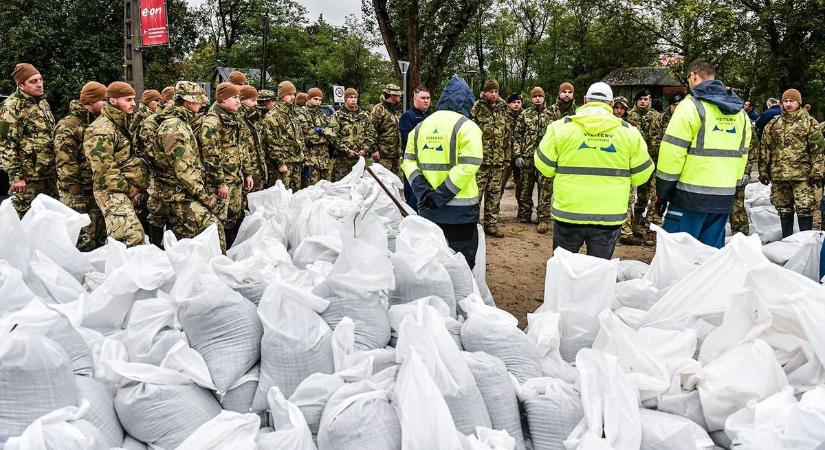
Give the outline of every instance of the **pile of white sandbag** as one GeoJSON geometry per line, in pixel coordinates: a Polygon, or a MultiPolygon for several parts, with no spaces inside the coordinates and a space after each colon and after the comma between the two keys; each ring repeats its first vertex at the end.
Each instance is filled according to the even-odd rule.
{"type": "MultiPolygon", "coordinates": [[[[754,181],[748,184],[745,188],[745,197],[744,204],[749,223],[749,235],[758,235],[762,243],[765,244],[781,240],[782,236],[781,226],[778,212],[772,204],[770,200],[771,194],[771,186],[762,184],[754,181]]],[[[795,219],[794,230],[799,231],[798,224],[795,219]]]]}

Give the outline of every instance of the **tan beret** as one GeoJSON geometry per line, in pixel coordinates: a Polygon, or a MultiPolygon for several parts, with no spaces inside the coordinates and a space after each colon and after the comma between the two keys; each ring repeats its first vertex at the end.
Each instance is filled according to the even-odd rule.
{"type": "Polygon", "coordinates": [[[532,88],[530,92],[530,97],[540,96],[544,97],[545,95],[543,88],[537,86],[533,88],[532,88]]]}
{"type": "Polygon", "coordinates": [[[232,97],[240,95],[240,90],[239,86],[233,83],[229,82],[223,82],[218,85],[216,92],[216,101],[220,103],[232,97]]]}
{"type": "Polygon", "coordinates": [[[245,85],[240,88],[240,100],[256,99],[258,97],[258,93],[257,89],[253,86],[249,85],[245,85]]]}
{"type": "Polygon", "coordinates": [[[81,104],[87,105],[106,99],[106,86],[96,81],[90,81],[81,88],[80,99],[81,104]]]}
{"type": "Polygon", "coordinates": [[[20,85],[31,77],[40,73],[34,66],[28,63],[18,63],[15,68],[11,75],[17,85],[20,85]]]}
{"type": "Polygon", "coordinates": [[[137,95],[132,86],[127,83],[121,81],[117,81],[112,83],[107,87],[106,92],[106,98],[118,98],[137,95]]]}
{"type": "Polygon", "coordinates": [[[166,103],[172,99],[175,93],[175,87],[173,86],[167,86],[162,90],[161,95],[161,101],[162,103],[166,103]]]}
{"type": "Polygon", "coordinates": [[[229,76],[229,82],[232,82],[231,83],[239,86],[244,85],[247,83],[247,79],[245,75],[242,73],[238,71],[232,71],[229,76]]]}
{"type": "Polygon", "coordinates": [[[150,89],[143,92],[141,99],[141,103],[147,104],[152,101],[161,101],[161,94],[156,90],[150,89]]]}
{"type": "Polygon", "coordinates": [[[287,95],[294,94],[298,93],[293,83],[289,81],[283,81],[278,84],[277,97],[280,99],[287,95]]]}
{"type": "Polygon", "coordinates": [[[345,98],[348,97],[353,96],[358,97],[359,95],[358,91],[355,89],[350,87],[345,90],[345,98]]]}
{"type": "Polygon", "coordinates": [[[323,98],[324,97],[323,93],[320,88],[314,87],[310,89],[309,89],[307,93],[307,98],[309,99],[317,97],[323,98]]]}

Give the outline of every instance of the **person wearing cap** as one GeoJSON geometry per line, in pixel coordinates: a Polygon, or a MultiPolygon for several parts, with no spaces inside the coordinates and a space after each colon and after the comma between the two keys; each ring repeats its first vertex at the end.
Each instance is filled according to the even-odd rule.
{"type": "Polygon", "coordinates": [[[241,105],[239,86],[229,82],[219,83],[216,92],[216,102],[212,105],[202,121],[200,132],[201,156],[204,168],[204,182],[207,189],[215,193],[218,198],[218,218],[223,222],[227,248],[231,248],[243,217],[243,192],[252,190],[254,182],[250,174],[250,161],[242,147],[240,139],[241,125],[238,112],[241,105]]]}
{"type": "Polygon", "coordinates": [[[258,95],[257,105],[261,113],[261,122],[264,116],[275,107],[277,97],[274,91],[268,90],[259,90],[258,95]]]}
{"type": "Polygon", "coordinates": [[[511,93],[507,99],[508,113],[506,116],[507,120],[507,124],[505,142],[506,140],[505,164],[503,167],[503,171],[501,187],[501,193],[502,197],[511,175],[513,174],[515,191],[515,197],[518,203],[519,201],[520,186],[517,182],[520,176],[520,167],[515,167],[513,138],[518,120],[523,112],[523,101],[521,93],[511,93]]]}
{"type": "MultiPolygon", "coordinates": [[[[413,106],[403,113],[399,121],[399,128],[401,140],[401,148],[406,149],[407,142],[410,132],[420,123],[429,116],[432,97],[429,88],[422,86],[417,86],[413,93],[413,106]]],[[[404,178],[404,191],[405,201],[413,210],[417,211],[418,200],[415,196],[414,192],[405,175],[404,178]]]]}
{"type": "Polygon", "coordinates": [[[100,114],[85,130],[83,145],[85,155],[91,167],[94,197],[103,214],[108,236],[131,247],[144,243],[145,231],[136,210],[139,200],[139,194],[149,186],[149,174],[146,162],[137,156],[133,148],[132,137],[129,129],[128,116],[135,112],[135,90],[125,82],[115,81],[108,86],[105,93],[106,99],[100,114]]]}
{"type": "Polygon", "coordinates": [[[816,205],[816,198],[817,189],[821,189],[825,159],[825,141],[816,121],[802,106],[802,97],[797,89],[788,89],[782,95],[782,113],[764,127],[759,150],[759,181],[766,185],[771,184],[771,202],[779,214],[783,239],[793,234],[794,220],[794,213],[796,213],[800,231],[812,230],[813,224],[813,216],[816,205]]]}
{"type": "Polygon", "coordinates": [[[481,128],[483,135],[483,161],[476,175],[478,187],[484,202],[484,210],[483,225],[485,234],[498,238],[504,237],[504,233],[500,231],[497,225],[499,214],[504,170],[509,145],[507,141],[508,132],[507,117],[508,111],[507,104],[499,95],[499,86],[496,80],[487,80],[483,87],[482,98],[476,101],[471,111],[471,119],[481,128]]]}
{"type": "MultiPolygon", "coordinates": [[[[258,92],[256,88],[250,85],[240,87],[240,95],[241,105],[238,113],[241,126],[239,140],[244,156],[248,160],[247,169],[253,181],[251,192],[255,192],[264,189],[267,184],[268,177],[267,160],[262,145],[259,124],[261,120],[261,111],[257,108],[258,92]]],[[[246,192],[244,192],[244,200],[246,197],[246,192]]]]}
{"type": "MultiPolygon", "coordinates": [[[[547,127],[554,119],[551,111],[546,104],[545,91],[540,87],[534,87],[530,92],[531,104],[519,117],[513,139],[514,149],[514,165],[521,170],[518,182],[520,186],[518,202],[518,218],[523,223],[532,223],[533,193],[540,175],[532,161],[537,147],[545,132],[547,127]]],[[[549,230],[550,214],[550,208],[544,209],[537,209],[538,217],[538,233],[545,234],[549,230]]],[[[538,184],[539,192],[542,187],[538,184]]]]}
{"type": "Polygon", "coordinates": [[[178,81],[175,87],[175,106],[165,110],[158,130],[153,152],[156,169],[154,174],[155,192],[152,198],[164,201],[157,209],[168,211],[168,226],[178,239],[193,238],[213,224],[217,226],[220,241],[222,249],[226,250],[225,235],[222,223],[219,218],[220,209],[215,191],[207,188],[198,142],[193,126],[196,119],[196,113],[208,102],[206,94],[197,83],[186,81],[178,81]]]}
{"type": "MultiPolygon", "coordinates": [[[[161,99],[160,106],[164,108],[169,107],[174,107],[175,102],[173,98],[175,93],[175,89],[174,86],[166,86],[161,92],[161,99]]],[[[161,110],[156,112],[162,112],[161,110]]]]}
{"type": "Polygon", "coordinates": [[[675,93],[671,98],[668,106],[662,114],[660,130],[660,134],[658,138],[658,142],[661,142],[665,131],[671,120],[673,113],[680,102],[684,99],[684,95],[681,93],[675,93]]]}
{"type": "Polygon", "coordinates": [[[9,193],[13,205],[21,218],[29,210],[31,203],[38,194],[45,194],[57,198],[55,155],[52,140],[55,123],[49,104],[45,98],[43,78],[37,69],[29,63],[19,63],[11,74],[17,88],[0,106],[0,163],[9,177],[10,187],[9,193]]]}
{"type": "MultiPolygon", "coordinates": [[[[659,137],[661,133],[661,114],[651,108],[652,93],[647,89],[642,89],[634,95],[634,106],[628,113],[626,121],[637,128],[644,138],[650,155],[653,160],[657,160],[659,144],[659,137]]],[[[649,230],[648,223],[658,224],[660,220],[654,208],[649,207],[655,199],[655,178],[651,178],[649,182],[637,187],[636,192],[636,201],[634,205],[631,225],[635,236],[642,238],[647,237],[649,230]],[[644,215],[647,210],[647,216],[644,215]]]]}
{"type": "Polygon", "coordinates": [[[576,254],[586,244],[588,255],[608,259],[612,257],[620,232],[620,226],[627,219],[626,210],[631,188],[647,182],[653,171],[653,162],[648,154],[646,144],[639,130],[613,115],[611,104],[613,96],[611,87],[601,81],[590,86],[584,98],[585,104],[577,110],[576,114],[553,122],[549,125],[534,156],[535,167],[545,176],[554,179],[553,205],[551,213],[554,220],[553,249],[560,247],[576,254]]]}
{"type": "Polygon", "coordinates": [[[434,113],[418,124],[410,134],[406,146],[402,168],[418,200],[418,215],[431,221],[440,227],[449,246],[455,251],[462,254],[471,268],[475,266],[478,243],[478,228],[480,191],[476,181],[476,173],[483,159],[482,130],[469,117],[474,98],[472,91],[462,78],[454,76],[445,86],[434,113]]]}
{"type": "Polygon", "coordinates": [[[688,64],[688,82],[691,92],[677,107],[661,141],[656,176],[657,199],[654,206],[661,217],[667,210],[662,228],[669,233],[686,232],[708,246],[720,248],[724,245],[725,227],[734,202],[737,186],[740,182],[747,162],[747,151],[751,138],[750,121],[742,109],[744,101],[734,93],[729,91],[721,81],[715,79],[715,68],[705,60],[698,59],[688,64]]]}
{"type": "Polygon", "coordinates": [[[359,157],[367,157],[368,153],[373,150],[376,139],[376,133],[368,112],[360,109],[358,103],[359,93],[353,88],[346,88],[345,93],[345,99],[344,106],[337,111],[331,116],[328,127],[324,131],[334,143],[332,181],[339,181],[351,172],[359,157]]]}
{"type": "Polygon", "coordinates": [[[307,91],[307,103],[303,112],[299,114],[299,118],[305,140],[305,157],[307,164],[305,171],[309,172],[305,181],[306,185],[312,185],[323,179],[329,181],[331,177],[332,163],[330,156],[330,137],[325,131],[329,124],[329,119],[320,107],[323,101],[323,92],[315,86],[307,91]]]}
{"type": "Polygon", "coordinates": [[[756,122],[757,136],[761,139],[762,134],[765,127],[773,118],[779,116],[782,111],[781,101],[772,97],[766,100],[766,108],[757,120],[756,122]]]}
{"type": "Polygon", "coordinates": [[[564,82],[560,84],[557,98],[554,104],[550,106],[551,111],[554,117],[554,120],[558,120],[575,114],[577,107],[574,95],[575,92],[574,87],[570,82],[564,82]]]}
{"type": "Polygon", "coordinates": [[[228,82],[233,84],[239,87],[247,84],[247,79],[246,75],[239,71],[233,70],[229,76],[228,82]]]}
{"type": "Polygon", "coordinates": [[[376,135],[372,156],[375,161],[379,161],[385,167],[395,174],[401,177],[400,165],[401,161],[401,139],[398,125],[402,113],[403,105],[401,105],[401,88],[394,84],[386,84],[383,90],[380,102],[371,109],[370,116],[376,135]]]}
{"type": "Polygon", "coordinates": [[[151,115],[156,113],[161,100],[161,94],[156,90],[149,89],[143,92],[140,103],[137,108],[137,110],[131,119],[130,126],[130,130],[134,136],[139,130],[141,122],[151,115]]]}
{"type": "MultiPolygon", "coordinates": [[[[638,237],[634,236],[631,224],[633,216],[634,192],[632,187],[629,199],[627,213],[627,220],[621,225],[619,242],[622,244],[638,246],[643,244],[643,240],[638,237]]],[[[611,104],[613,111],[613,115],[618,118],[625,120],[627,116],[627,112],[629,108],[629,102],[625,96],[615,96],[611,104]]]]}
{"type": "Polygon", "coordinates": [[[295,103],[295,112],[298,113],[302,112],[306,104],[308,98],[306,93],[302,92],[298,92],[296,96],[295,103]]]}
{"type": "Polygon", "coordinates": [[[755,164],[759,156],[759,140],[756,136],[756,130],[755,125],[751,122],[751,142],[749,148],[747,161],[742,178],[737,186],[736,196],[729,220],[732,234],[739,233],[746,235],[750,234],[748,217],[744,202],[746,186],[751,182],[751,174],[755,164]]]}
{"type": "Polygon", "coordinates": [[[92,189],[92,171],[83,149],[83,132],[100,113],[105,102],[106,86],[92,80],[82,87],[79,98],[71,101],[69,107],[69,114],[57,123],[54,134],[54,144],[57,175],[57,187],[60,201],[78,212],[89,216],[90,224],[81,229],[77,243],[78,250],[87,252],[106,244],[106,229],[102,213],[95,200],[92,189]]]}
{"type": "Polygon", "coordinates": [[[611,104],[613,111],[614,116],[621,119],[626,120],[627,114],[629,107],[629,103],[626,97],[622,96],[616,96],[611,104]]]}
{"type": "Polygon", "coordinates": [[[266,115],[263,121],[263,136],[262,140],[268,160],[269,184],[274,185],[277,180],[281,179],[286,187],[296,193],[301,187],[301,178],[305,159],[304,154],[305,150],[304,135],[295,111],[294,106],[297,91],[294,85],[288,81],[283,81],[278,86],[276,107],[266,115]]]}

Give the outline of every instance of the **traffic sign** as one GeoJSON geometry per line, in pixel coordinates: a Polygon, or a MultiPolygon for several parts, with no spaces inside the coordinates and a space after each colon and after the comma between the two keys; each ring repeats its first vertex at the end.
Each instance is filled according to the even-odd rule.
{"type": "Polygon", "coordinates": [[[343,103],[345,99],[345,88],[344,86],[334,85],[333,88],[333,99],[335,103],[343,103]]]}

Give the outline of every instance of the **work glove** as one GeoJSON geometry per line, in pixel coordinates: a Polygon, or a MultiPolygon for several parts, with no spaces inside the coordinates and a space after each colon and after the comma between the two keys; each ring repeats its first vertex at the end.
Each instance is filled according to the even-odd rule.
{"type": "Polygon", "coordinates": [[[657,212],[658,216],[663,217],[667,209],[669,203],[668,201],[657,196],[655,201],[654,204],[655,211],[657,212]]]}
{"type": "Polygon", "coordinates": [[[770,177],[766,175],[761,175],[760,173],[759,179],[758,177],[760,183],[761,183],[764,185],[769,185],[770,183],[770,177]]]}
{"type": "Polygon", "coordinates": [[[524,160],[523,158],[519,156],[520,157],[516,157],[514,163],[516,167],[520,169],[523,168],[524,164],[524,160]]]}
{"type": "Polygon", "coordinates": [[[417,206],[419,211],[423,211],[437,208],[434,201],[432,197],[435,191],[429,190],[424,193],[422,197],[419,201],[417,206]]]}
{"type": "Polygon", "coordinates": [[[744,175],[740,181],[737,186],[740,187],[746,186],[750,181],[750,176],[748,175],[744,175]]]}
{"type": "Polygon", "coordinates": [[[316,134],[321,135],[323,134],[323,131],[321,127],[315,127],[314,130],[316,134]]]}
{"type": "Polygon", "coordinates": [[[810,174],[808,180],[809,184],[816,187],[821,188],[822,186],[822,175],[820,174],[810,174]]]}

